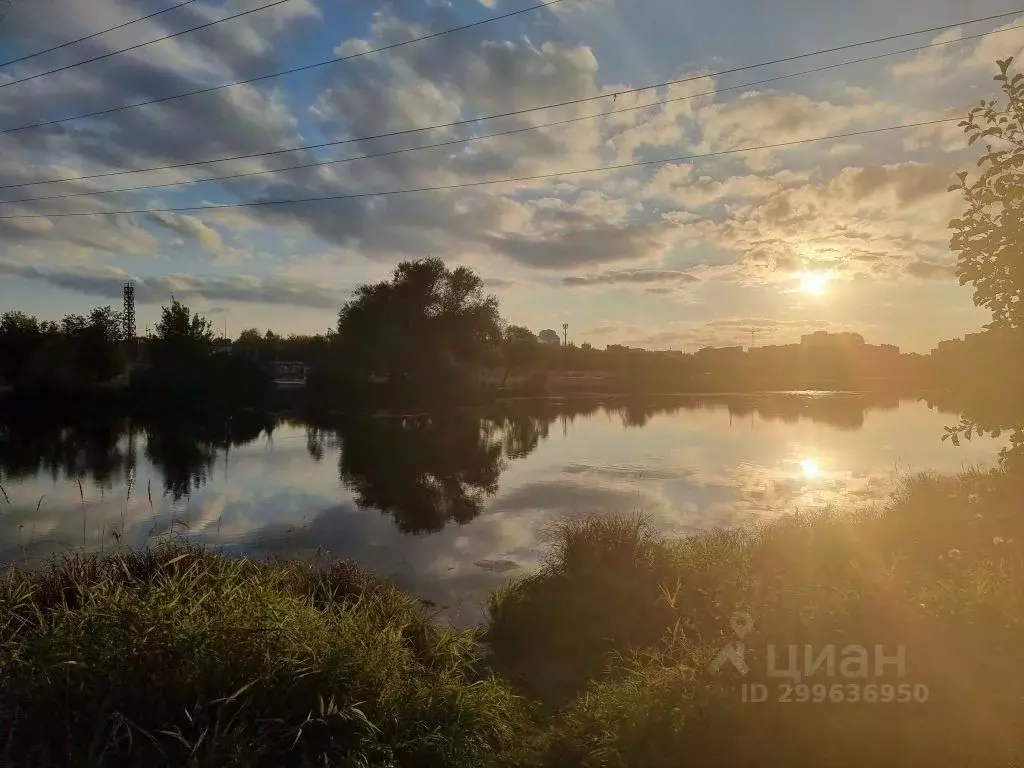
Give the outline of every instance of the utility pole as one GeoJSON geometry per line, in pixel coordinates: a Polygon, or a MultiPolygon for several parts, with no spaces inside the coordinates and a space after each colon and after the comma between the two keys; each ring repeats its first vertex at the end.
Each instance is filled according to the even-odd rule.
{"type": "Polygon", "coordinates": [[[127,281],[123,287],[122,337],[127,357],[130,362],[135,362],[137,354],[137,339],[135,297],[135,285],[127,281]]]}
{"type": "Polygon", "coordinates": [[[567,339],[568,323],[563,323],[563,346],[567,346],[567,339]]]}

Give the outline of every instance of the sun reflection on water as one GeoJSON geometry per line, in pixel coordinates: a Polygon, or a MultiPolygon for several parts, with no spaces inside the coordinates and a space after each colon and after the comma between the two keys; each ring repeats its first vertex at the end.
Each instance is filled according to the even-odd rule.
{"type": "Polygon", "coordinates": [[[799,461],[802,476],[808,480],[814,480],[820,477],[821,473],[821,468],[819,463],[817,460],[810,458],[806,458],[799,461]]]}

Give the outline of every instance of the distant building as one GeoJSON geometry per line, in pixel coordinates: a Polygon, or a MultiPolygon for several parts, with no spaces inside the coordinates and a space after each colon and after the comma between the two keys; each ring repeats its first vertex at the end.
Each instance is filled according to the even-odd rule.
{"type": "Polygon", "coordinates": [[[275,386],[282,389],[299,388],[303,387],[307,384],[308,368],[303,362],[285,361],[278,361],[271,363],[271,372],[275,386]]]}
{"type": "Polygon", "coordinates": [[[802,336],[801,341],[801,346],[818,347],[838,348],[849,347],[863,347],[865,344],[865,339],[860,334],[848,332],[829,333],[825,331],[816,331],[816,332],[802,336]]]}

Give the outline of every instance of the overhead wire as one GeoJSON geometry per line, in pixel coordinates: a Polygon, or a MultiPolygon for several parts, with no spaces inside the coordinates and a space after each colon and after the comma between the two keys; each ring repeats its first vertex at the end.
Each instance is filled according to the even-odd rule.
{"type": "Polygon", "coordinates": [[[252,14],[291,2],[293,0],[275,0],[268,4],[237,13],[186,29],[172,33],[141,43],[95,56],[91,58],[58,67],[17,79],[0,83],[0,89],[14,86],[40,78],[79,67],[88,64],[104,60],[167,40],[205,29],[252,14]]]}
{"type": "Polygon", "coordinates": [[[310,64],[250,78],[243,79],[173,95],[72,116],[39,122],[0,130],[0,135],[60,124],[83,119],[111,114],[197,95],[214,92],[246,84],[258,82],[348,61],[473,28],[519,15],[540,10],[555,5],[564,0],[548,0],[532,6],[471,23],[414,38],[343,56],[335,57],[310,64]]]}
{"type": "MultiPolygon", "coordinates": [[[[566,106],[571,106],[663,88],[830,53],[957,27],[1024,13],[1023,9],[1014,12],[964,21],[954,24],[909,32],[894,36],[863,41],[836,48],[823,49],[761,63],[665,81],[635,88],[626,89],[570,100],[444,123],[347,139],[316,143],[268,151],[156,166],[1,185],[0,190],[47,184],[105,178],[138,173],[144,173],[247,159],[255,159],[293,152],[318,149],[365,141],[402,136],[426,131],[457,127],[566,106]]],[[[1022,28],[1016,26],[1002,30],[998,30],[961,37],[957,40],[936,42],[780,76],[736,87],[746,87],[802,75],[979,38],[1022,28]]],[[[0,130],[0,135],[10,131],[0,130]]]]}
{"type": "Polygon", "coordinates": [[[109,28],[57,45],[12,59],[0,63],[0,68],[15,64],[93,39],[102,35],[125,28],[139,22],[153,18],[198,1],[196,0],[184,0],[174,5],[151,13],[109,28]]]}
{"type": "MultiPolygon", "coordinates": [[[[994,34],[989,32],[959,38],[955,40],[937,42],[896,51],[822,66],[736,85],[671,98],[639,105],[634,105],[604,112],[475,136],[460,138],[429,144],[330,160],[323,160],[280,168],[245,172],[199,179],[193,179],[104,190],[95,190],[4,200],[0,200],[0,205],[162,189],[219,181],[225,181],[335,165],[463,144],[586,121],[752,87],[782,80],[937,47],[960,43],[994,34]]],[[[319,146],[336,146],[378,138],[345,139],[319,146]]],[[[458,126],[495,118],[488,116],[461,121],[458,126]]],[[[57,182],[36,182],[29,184],[0,186],[0,189],[57,182]]],[[[1024,29],[1024,24],[997,31],[1004,32],[1024,29]]],[[[413,129],[420,132],[450,125],[445,125],[413,129]]],[[[255,156],[234,157],[228,160],[249,159],[255,156]]],[[[298,148],[279,152],[299,151],[298,148]]],[[[133,173],[124,170],[118,174],[133,173]]],[[[80,177],[63,181],[79,180],[80,177]]]]}
{"type": "Polygon", "coordinates": [[[291,205],[381,197],[482,187],[503,184],[527,182],[620,170],[678,163],[751,152],[787,148],[818,142],[836,140],[937,125],[962,120],[962,116],[947,118],[856,131],[742,148],[737,148],[706,153],[673,157],[515,177],[394,190],[386,190],[313,197],[174,207],[146,208],[111,211],[69,212],[45,214],[14,214],[0,215],[0,220],[33,219],[127,215],[154,213],[186,213],[273,206],[291,205]]]}

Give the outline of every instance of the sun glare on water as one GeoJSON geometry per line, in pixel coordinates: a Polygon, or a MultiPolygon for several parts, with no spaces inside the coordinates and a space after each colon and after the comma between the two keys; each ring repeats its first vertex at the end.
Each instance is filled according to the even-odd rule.
{"type": "Polygon", "coordinates": [[[810,459],[804,459],[800,461],[801,471],[805,479],[812,480],[818,478],[822,472],[819,464],[816,460],[810,459]]]}
{"type": "Polygon", "coordinates": [[[802,293],[816,295],[823,295],[826,291],[831,276],[827,273],[804,272],[799,275],[799,285],[798,290],[802,293]]]}

